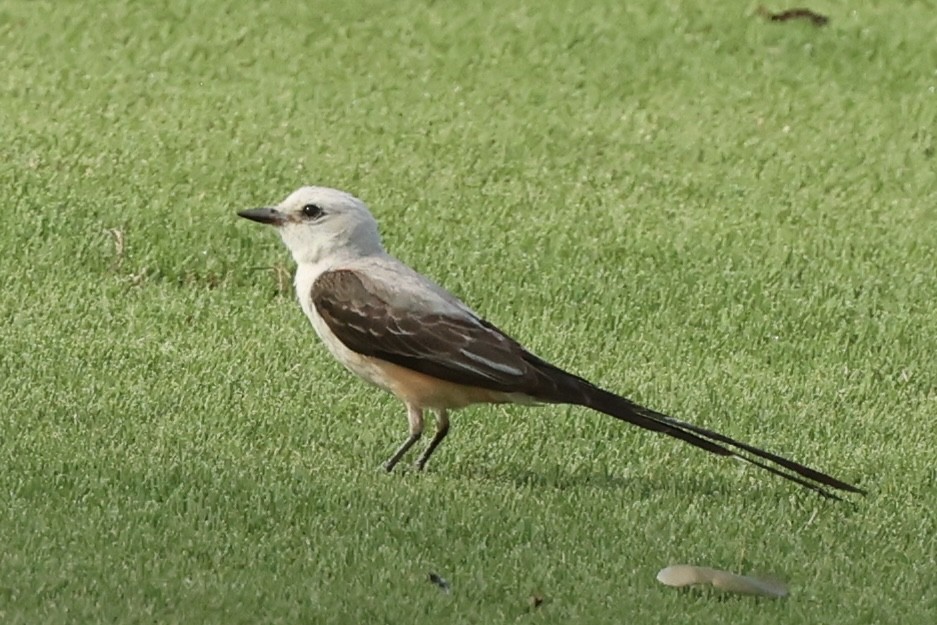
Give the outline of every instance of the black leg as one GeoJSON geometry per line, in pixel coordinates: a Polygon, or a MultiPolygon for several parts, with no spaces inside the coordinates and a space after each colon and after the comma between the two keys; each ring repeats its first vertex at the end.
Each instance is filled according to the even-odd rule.
{"type": "Polygon", "coordinates": [[[421,438],[423,430],[423,413],[421,409],[408,405],[407,408],[410,434],[406,441],[398,448],[390,459],[383,464],[385,471],[390,472],[411,447],[421,438]]]}
{"type": "Polygon", "coordinates": [[[418,470],[423,470],[430,457],[439,445],[447,435],[449,430],[449,421],[447,413],[444,409],[437,412],[437,427],[435,435],[423,453],[419,457],[415,465],[418,470]]]}

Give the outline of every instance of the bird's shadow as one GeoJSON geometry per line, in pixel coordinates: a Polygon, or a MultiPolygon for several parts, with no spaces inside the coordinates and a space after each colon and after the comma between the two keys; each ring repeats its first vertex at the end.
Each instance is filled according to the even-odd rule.
{"type": "Polygon", "coordinates": [[[507,464],[462,466],[457,471],[460,479],[508,484],[520,490],[590,490],[625,493],[634,498],[645,498],[658,497],[666,493],[685,495],[718,497],[731,495],[734,489],[731,483],[717,478],[698,474],[679,476],[672,475],[652,477],[642,476],[629,476],[626,471],[615,473],[585,469],[570,469],[560,466],[544,467],[540,470],[512,463],[507,464]]]}

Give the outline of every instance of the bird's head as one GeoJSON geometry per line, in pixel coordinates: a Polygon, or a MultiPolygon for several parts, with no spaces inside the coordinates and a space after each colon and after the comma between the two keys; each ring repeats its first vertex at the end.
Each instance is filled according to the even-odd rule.
{"type": "Polygon", "coordinates": [[[238,211],[238,215],[254,221],[271,225],[277,229],[297,264],[313,264],[327,258],[355,257],[384,252],[375,219],[362,201],[348,193],[331,188],[308,186],[294,191],[277,206],[238,211]]]}

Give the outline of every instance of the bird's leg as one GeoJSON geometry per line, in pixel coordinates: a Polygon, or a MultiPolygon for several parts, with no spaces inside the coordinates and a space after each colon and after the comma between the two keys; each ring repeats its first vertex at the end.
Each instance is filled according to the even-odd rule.
{"type": "Polygon", "coordinates": [[[437,410],[437,426],[436,433],[423,453],[419,457],[415,465],[418,470],[423,470],[430,457],[438,446],[448,434],[449,428],[449,422],[448,415],[446,410],[437,410]]]}
{"type": "Polygon", "coordinates": [[[384,469],[388,472],[392,471],[395,466],[404,454],[421,438],[424,426],[423,421],[423,412],[420,408],[407,404],[407,414],[409,425],[409,437],[396,451],[393,455],[384,465],[384,469]]]}

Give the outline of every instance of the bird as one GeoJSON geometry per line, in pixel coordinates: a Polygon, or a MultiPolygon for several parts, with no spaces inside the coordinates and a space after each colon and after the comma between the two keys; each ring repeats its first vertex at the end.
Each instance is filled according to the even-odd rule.
{"type": "Polygon", "coordinates": [[[834,491],[865,494],[864,490],[813,468],[713,431],[656,411],[610,391],[541,358],[481,316],[447,290],[389,254],[384,247],[376,219],[363,201],[348,192],[322,186],[303,186],[276,205],[238,211],[239,217],[275,227],[297,266],[293,282],[299,304],[328,351],[342,365],[368,383],[391,393],[405,405],[409,428],[408,435],[382,467],[389,473],[423,436],[425,412],[435,413],[436,429],[427,446],[417,458],[414,467],[421,471],[450,431],[450,412],[475,404],[570,405],[589,408],[633,425],[678,439],[713,454],[742,460],[832,499],[841,499],[834,491]]]}

